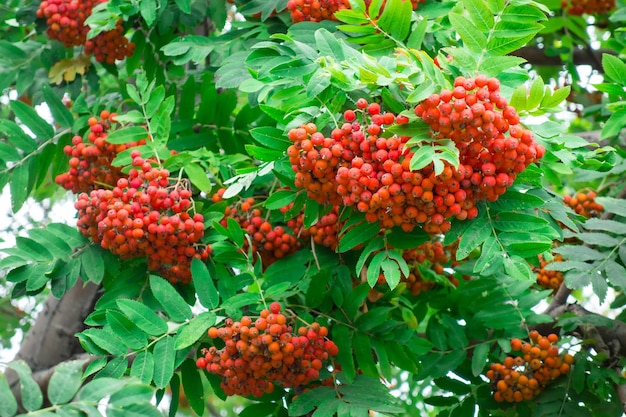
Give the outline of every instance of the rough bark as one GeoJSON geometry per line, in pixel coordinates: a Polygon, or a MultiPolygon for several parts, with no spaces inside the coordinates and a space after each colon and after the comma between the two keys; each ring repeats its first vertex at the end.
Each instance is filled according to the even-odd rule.
{"type": "MultiPolygon", "coordinates": [[[[84,320],[93,310],[96,301],[100,295],[99,291],[100,287],[92,283],[85,284],[80,279],[60,300],[50,296],[45,303],[44,308],[25,337],[15,358],[24,360],[33,371],[33,376],[40,385],[45,394],[47,383],[55,366],[62,362],[73,359],[85,353],[74,335],[85,329],[84,320]]],[[[9,369],[6,376],[13,393],[20,399],[19,386],[19,381],[16,374],[9,369]]]]}

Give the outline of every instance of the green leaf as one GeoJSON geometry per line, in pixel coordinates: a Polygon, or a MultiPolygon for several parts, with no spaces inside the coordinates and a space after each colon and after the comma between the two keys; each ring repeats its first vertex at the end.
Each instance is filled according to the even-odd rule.
{"type": "Polygon", "coordinates": [[[608,220],[596,218],[591,218],[586,220],[584,224],[584,228],[588,230],[596,230],[609,232],[621,235],[626,235],[626,223],[622,223],[614,220],[608,220]]]}
{"type": "Polygon", "coordinates": [[[515,212],[499,212],[493,220],[493,227],[497,230],[507,232],[526,231],[537,230],[549,225],[549,222],[543,218],[523,213],[515,212]]]}
{"type": "MultiPolygon", "coordinates": [[[[310,413],[322,404],[328,404],[326,403],[334,404],[337,399],[337,394],[333,388],[321,386],[304,392],[295,399],[289,406],[289,411],[288,416],[293,417],[307,415],[310,413]]],[[[335,415],[335,411],[331,411],[327,416],[335,415]]]]}
{"type": "Polygon", "coordinates": [[[54,136],[54,130],[52,126],[42,118],[39,115],[33,108],[17,100],[10,101],[11,108],[18,119],[34,133],[36,137],[43,141],[50,139],[54,136]]]}
{"type": "Polygon", "coordinates": [[[457,252],[457,259],[459,260],[463,259],[469,255],[469,253],[482,244],[492,233],[491,228],[485,218],[476,218],[473,222],[465,231],[461,239],[457,252]]]}
{"type": "Polygon", "coordinates": [[[183,13],[190,14],[191,12],[191,0],[175,0],[176,5],[180,8],[183,13]]]}
{"type": "Polygon", "coordinates": [[[337,361],[341,364],[342,370],[348,384],[354,380],[356,373],[352,350],[352,332],[348,327],[341,325],[337,325],[332,327],[332,340],[336,343],[338,350],[337,361]]]}
{"type": "Polygon", "coordinates": [[[626,217],[626,206],[623,199],[618,199],[610,197],[598,197],[594,200],[603,206],[605,211],[611,213],[624,217],[626,217]]]}
{"type": "Polygon", "coordinates": [[[497,239],[493,236],[489,236],[484,242],[480,256],[474,265],[473,270],[474,273],[480,274],[484,271],[494,266],[494,264],[501,260],[503,255],[500,249],[500,245],[497,239]]]}
{"type": "Polygon", "coordinates": [[[148,138],[148,133],[144,127],[140,126],[129,126],[109,133],[106,139],[107,142],[114,144],[125,144],[133,142],[138,142],[141,140],[148,138]]]}
{"type": "Polygon", "coordinates": [[[339,252],[345,252],[359,245],[367,242],[380,232],[380,226],[378,222],[373,223],[363,222],[350,229],[340,237],[339,244],[339,252]]]}
{"type": "Polygon", "coordinates": [[[372,259],[368,266],[367,273],[367,282],[370,287],[374,287],[378,280],[383,261],[386,260],[387,256],[385,252],[378,252],[372,259]]]}
{"type": "Polygon", "coordinates": [[[216,315],[212,312],[203,312],[188,322],[177,335],[174,349],[180,350],[192,345],[197,342],[216,321],[216,315]]]}
{"type": "Polygon", "coordinates": [[[559,105],[567,97],[568,97],[571,91],[571,86],[567,86],[556,89],[551,95],[545,94],[543,99],[541,103],[541,107],[548,108],[554,107],[559,105]]]}
{"type": "Polygon", "coordinates": [[[20,236],[16,237],[16,242],[17,248],[27,254],[33,261],[40,262],[49,262],[53,260],[52,254],[42,245],[31,239],[20,236]]]}
{"type": "Polygon", "coordinates": [[[152,336],[159,336],[167,332],[168,328],[167,323],[158,315],[154,311],[143,304],[134,300],[121,299],[116,302],[117,305],[124,314],[129,317],[134,324],[142,330],[152,336]]]}
{"type": "Polygon", "coordinates": [[[193,185],[197,187],[200,191],[208,193],[212,188],[212,184],[205,171],[199,164],[192,162],[184,164],[184,169],[189,179],[193,185]]]}
{"type": "Polygon", "coordinates": [[[2,398],[2,401],[0,401],[0,417],[11,417],[17,413],[18,409],[17,402],[10,388],[5,375],[2,373],[0,373],[0,398],[2,398]]]}
{"type": "Polygon", "coordinates": [[[274,127],[265,126],[251,129],[250,134],[255,141],[266,148],[284,152],[292,143],[285,135],[283,131],[274,127]]]}
{"type": "Polygon", "coordinates": [[[110,397],[109,404],[119,407],[123,407],[132,404],[149,403],[154,395],[154,388],[148,385],[138,384],[128,384],[125,389],[117,392],[110,397]]]}
{"type": "MultiPolygon", "coordinates": [[[[9,120],[0,120],[0,131],[6,135],[10,143],[16,147],[28,153],[34,152],[38,146],[37,142],[23,130],[21,126],[14,122],[9,120]]],[[[7,144],[3,144],[7,148],[2,152],[7,155],[2,157],[4,159],[14,161],[21,159],[19,153],[12,147],[7,144]]]]}
{"type": "Polygon", "coordinates": [[[65,240],[58,236],[48,229],[33,229],[29,231],[29,237],[45,247],[55,258],[65,259],[72,254],[72,248],[65,240]]]}
{"type": "Polygon", "coordinates": [[[81,254],[81,267],[83,278],[87,278],[88,281],[98,284],[101,282],[105,271],[104,261],[102,257],[102,250],[95,245],[91,245],[81,254]]]}
{"type": "Polygon", "coordinates": [[[488,31],[492,28],[494,24],[494,20],[493,16],[484,0],[463,0],[463,3],[470,16],[472,21],[479,30],[484,31],[488,31]]]}
{"type": "Polygon", "coordinates": [[[108,310],[106,313],[106,320],[112,331],[122,340],[125,345],[134,350],[139,350],[145,347],[147,343],[147,338],[145,333],[141,330],[129,319],[124,315],[119,312],[112,310],[108,310]]]}
{"type": "Polygon", "coordinates": [[[140,13],[142,17],[148,26],[151,27],[156,19],[156,13],[157,5],[156,0],[142,0],[140,3],[140,13]]]}
{"type": "Polygon", "coordinates": [[[86,360],[76,360],[61,363],[55,367],[55,371],[50,379],[48,386],[48,398],[52,404],[63,404],[72,400],[82,385],[82,370],[86,360]]]}
{"type": "Polygon", "coordinates": [[[74,119],[71,113],[68,109],[47,84],[44,84],[41,91],[46,102],[56,122],[62,127],[71,128],[74,122],[74,119]]]}
{"type": "Polygon", "coordinates": [[[452,26],[458,33],[466,47],[473,52],[482,52],[487,46],[487,39],[485,36],[469,19],[462,15],[454,13],[450,13],[448,16],[452,26]]]}
{"type": "Polygon", "coordinates": [[[398,0],[387,0],[384,10],[377,22],[380,28],[398,41],[404,41],[409,33],[412,14],[412,6],[410,1],[398,0]]]}
{"type": "Polygon", "coordinates": [[[288,205],[294,201],[297,194],[297,192],[292,190],[279,190],[274,192],[264,201],[264,205],[267,209],[272,210],[278,209],[284,207],[288,205]]]}
{"type": "Polygon", "coordinates": [[[382,262],[381,267],[385,278],[388,285],[392,290],[399,284],[401,277],[400,269],[399,264],[395,261],[390,259],[386,259],[382,262]]]}
{"type": "Polygon", "coordinates": [[[140,351],[137,355],[133,361],[130,371],[130,375],[137,378],[146,384],[151,384],[154,373],[154,361],[153,357],[152,352],[148,351],[140,351]]]}
{"type": "Polygon", "coordinates": [[[150,279],[150,287],[155,297],[164,310],[172,320],[180,322],[186,321],[192,317],[192,312],[190,307],[176,290],[169,282],[162,278],[151,274],[150,279]]]}
{"type": "Polygon", "coordinates": [[[28,411],[34,411],[40,409],[43,403],[43,395],[39,386],[32,377],[32,372],[26,362],[22,360],[9,362],[7,366],[12,369],[18,374],[20,381],[21,402],[23,407],[28,411]]]}
{"type": "MultiPolygon", "coordinates": [[[[377,237],[379,238],[372,239],[361,253],[357,262],[355,271],[358,276],[361,272],[370,255],[382,249],[386,245],[382,237],[377,237]]],[[[368,272],[371,267],[371,262],[368,266],[368,272]]]]}
{"type": "Polygon", "coordinates": [[[487,358],[489,351],[490,346],[486,343],[481,343],[474,348],[472,356],[472,361],[471,365],[472,373],[475,377],[476,376],[480,375],[483,371],[487,362],[487,358]]]}
{"type": "Polygon", "coordinates": [[[512,56],[491,56],[481,61],[478,70],[488,76],[496,76],[506,69],[517,67],[527,61],[523,58],[512,56]]]}
{"type": "Polygon", "coordinates": [[[373,354],[370,342],[370,338],[366,335],[360,332],[355,332],[352,337],[352,347],[353,347],[358,367],[363,373],[365,375],[375,378],[379,377],[378,371],[373,359],[373,354]]]}
{"type": "Polygon", "coordinates": [[[10,182],[11,201],[13,214],[19,211],[23,205],[31,191],[29,185],[29,163],[22,163],[13,169],[10,182]]]}
{"type": "Polygon", "coordinates": [[[106,397],[111,395],[123,388],[126,384],[126,380],[114,378],[96,378],[82,387],[77,396],[77,400],[88,401],[99,401],[106,397]]]}
{"type": "Polygon", "coordinates": [[[94,328],[89,328],[80,334],[86,337],[98,347],[116,356],[121,356],[127,353],[127,350],[121,340],[116,337],[112,332],[104,329],[94,328]]]}
{"type": "Polygon", "coordinates": [[[181,364],[181,378],[183,389],[191,407],[198,415],[202,415],[205,408],[205,393],[199,371],[194,360],[188,359],[181,364]]]}
{"type": "MultiPolygon", "coordinates": [[[[528,35],[517,37],[494,37],[496,36],[491,37],[486,47],[487,51],[491,54],[496,55],[506,55],[520,48],[528,43],[533,38],[535,33],[538,32],[541,27],[540,25],[536,25],[532,31],[533,33],[528,35]]],[[[503,23],[498,24],[503,26],[503,23]]]]}
{"type": "Polygon", "coordinates": [[[602,65],[606,75],[607,75],[614,81],[622,85],[622,86],[626,85],[626,64],[619,58],[610,54],[602,54],[602,65]]]}
{"type": "Polygon", "coordinates": [[[521,193],[521,192],[509,189],[494,202],[488,204],[493,209],[505,211],[520,210],[530,208],[534,208],[542,206],[544,202],[541,198],[527,193],[521,193]]]}
{"type": "Polygon", "coordinates": [[[212,310],[219,306],[219,295],[209,271],[205,264],[201,260],[194,258],[191,265],[191,270],[194,286],[200,303],[205,307],[212,310]]]}
{"type": "Polygon", "coordinates": [[[333,58],[334,62],[340,62],[345,60],[345,57],[342,46],[335,35],[331,33],[327,30],[323,28],[317,30],[314,35],[317,49],[319,50],[319,55],[333,58]]]}
{"type": "Polygon", "coordinates": [[[153,378],[155,386],[158,388],[165,388],[173,376],[176,353],[174,346],[175,342],[175,338],[171,336],[166,336],[155,344],[153,352],[154,360],[154,374],[153,378]]]}

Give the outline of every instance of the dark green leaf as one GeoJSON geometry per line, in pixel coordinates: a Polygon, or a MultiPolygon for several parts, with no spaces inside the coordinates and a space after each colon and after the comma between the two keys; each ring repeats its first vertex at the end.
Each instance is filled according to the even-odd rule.
{"type": "Polygon", "coordinates": [[[473,351],[472,358],[472,362],[471,366],[473,375],[476,376],[480,375],[483,371],[487,362],[487,354],[488,356],[490,346],[486,343],[483,343],[476,346],[473,351]]]}
{"type": "Polygon", "coordinates": [[[147,139],[148,133],[144,127],[138,126],[129,126],[109,133],[106,139],[108,143],[117,144],[126,144],[132,142],[139,142],[140,140],[147,139]]]}
{"type": "Polygon", "coordinates": [[[183,389],[191,407],[198,415],[202,415],[206,405],[204,396],[205,391],[202,382],[199,371],[194,360],[188,359],[181,364],[181,378],[183,389]]]}
{"type": "Polygon", "coordinates": [[[102,255],[103,253],[101,249],[94,245],[90,245],[86,250],[84,250],[81,256],[81,267],[83,278],[85,278],[89,281],[98,284],[102,281],[105,269],[104,261],[102,255]]]}
{"type": "Polygon", "coordinates": [[[56,366],[48,385],[48,398],[52,404],[63,404],[71,401],[82,385],[82,368],[86,361],[84,360],[63,362],[56,366]]]}
{"type": "Polygon", "coordinates": [[[176,353],[174,348],[175,340],[173,336],[167,336],[157,342],[153,350],[154,364],[154,374],[153,378],[155,386],[158,388],[165,388],[169,382],[174,372],[174,365],[176,353]]]}
{"type": "Polygon", "coordinates": [[[168,328],[167,323],[151,309],[139,302],[133,300],[121,299],[117,301],[117,305],[124,314],[130,318],[133,323],[142,330],[152,336],[158,336],[167,332],[168,328]]]}
{"type": "Polygon", "coordinates": [[[73,127],[74,119],[71,113],[68,109],[47,84],[44,84],[42,88],[42,93],[45,100],[55,120],[61,127],[69,128],[73,127]]]}
{"type": "Polygon", "coordinates": [[[169,282],[162,278],[151,274],[150,279],[150,287],[155,297],[171,319],[175,321],[182,322],[191,318],[192,316],[192,312],[190,307],[183,298],[169,282]]]}
{"type": "Polygon", "coordinates": [[[129,319],[125,315],[113,310],[108,310],[106,313],[106,320],[111,329],[130,349],[137,350],[144,348],[147,343],[147,335],[141,330],[129,319]]]}
{"type": "Polygon", "coordinates": [[[352,346],[354,350],[356,361],[358,365],[358,369],[362,371],[364,375],[370,376],[377,379],[379,376],[373,357],[373,353],[369,337],[363,333],[359,332],[355,332],[352,337],[352,346]]]}
{"type": "Polygon", "coordinates": [[[18,165],[13,169],[10,182],[11,199],[12,209],[13,213],[17,213],[23,205],[31,191],[29,185],[29,163],[23,163],[18,165]]]}
{"type": "Polygon", "coordinates": [[[15,116],[37,136],[40,140],[44,141],[50,139],[54,136],[54,128],[40,116],[33,108],[22,102],[17,100],[10,101],[11,108],[15,114],[15,116]]]}
{"type": "Polygon", "coordinates": [[[43,403],[43,395],[39,386],[32,377],[32,372],[26,362],[22,360],[8,362],[8,367],[14,370],[18,374],[20,381],[21,402],[24,408],[28,411],[34,411],[40,409],[43,403]]]}
{"type": "Polygon", "coordinates": [[[267,209],[272,210],[278,209],[286,206],[295,200],[297,193],[292,190],[279,190],[274,192],[264,201],[264,205],[267,209]]]}
{"type": "Polygon", "coordinates": [[[212,187],[211,181],[208,177],[206,172],[198,163],[191,162],[184,165],[184,169],[189,179],[195,187],[197,187],[199,190],[207,193],[211,191],[212,187]]]}
{"type": "Polygon", "coordinates": [[[602,54],[602,65],[605,72],[611,79],[622,85],[626,85],[626,64],[619,58],[610,54],[602,54]]]}
{"type": "Polygon", "coordinates": [[[462,236],[457,252],[457,259],[461,260],[468,256],[471,252],[482,244],[492,233],[492,231],[488,221],[484,217],[475,219],[471,225],[467,228],[462,236]]]}
{"type": "Polygon", "coordinates": [[[202,337],[210,327],[214,325],[216,321],[216,317],[215,313],[209,312],[203,312],[188,322],[177,335],[174,348],[177,350],[183,349],[192,345],[202,337]]]}
{"type": "Polygon", "coordinates": [[[192,261],[191,269],[194,285],[200,303],[205,307],[209,309],[216,309],[219,305],[219,295],[212,278],[207,267],[201,260],[194,258],[192,261]]]}
{"type": "Polygon", "coordinates": [[[339,252],[345,252],[359,245],[367,242],[380,232],[380,226],[378,222],[374,223],[363,222],[350,229],[340,237],[339,244],[339,252]]]}
{"type": "Polygon", "coordinates": [[[356,373],[352,350],[352,332],[348,327],[341,325],[332,326],[332,340],[336,343],[338,350],[337,360],[341,365],[343,374],[344,374],[347,382],[349,383],[354,380],[356,373]]]}

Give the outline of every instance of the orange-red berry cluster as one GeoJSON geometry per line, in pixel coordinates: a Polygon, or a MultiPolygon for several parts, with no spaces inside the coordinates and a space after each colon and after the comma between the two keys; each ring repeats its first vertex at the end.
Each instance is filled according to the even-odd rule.
{"type": "Polygon", "coordinates": [[[454,170],[448,166],[438,177],[433,171],[432,164],[418,171],[410,171],[410,161],[413,154],[405,145],[410,137],[403,137],[383,135],[387,126],[394,124],[405,124],[408,118],[388,112],[383,113],[378,103],[369,103],[364,99],[359,99],[356,104],[358,109],[344,112],[345,124],[333,130],[330,139],[317,131],[317,127],[311,123],[290,131],[288,136],[294,143],[287,151],[293,169],[296,173],[295,186],[306,189],[309,197],[319,202],[334,205],[354,206],[357,210],[364,213],[368,222],[379,222],[384,229],[399,226],[408,232],[421,223],[427,232],[434,234],[449,231],[450,224],[447,219],[454,216],[460,219],[473,218],[479,213],[474,206],[465,206],[466,192],[460,188],[460,181],[466,177],[464,169],[454,170]]]}
{"type": "Polygon", "coordinates": [[[560,271],[549,270],[545,268],[548,264],[555,262],[561,262],[564,260],[560,254],[556,254],[552,261],[546,261],[541,254],[539,257],[540,262],[539,267],[535,269],[537,274],[537,282],[542,288],[548,289],[557,290],[563,282],[564,278],[564,274],[560,271]]]}
{"type": "Polygon", "coordinates": [[[120,20],[115,29],[101,33],[87,42],[87,35],[90,29],[84,22],[91,14],[92,10],[97,4],[104,3],[109,0],[42,0],[36,16],[45,20],[48,25],[47,33],[49,38],[58,40],[68,47],[85,45],[85,53],[89,54],[93,53],[98,62],[114,63],[116,59],[123,59],[132,55],[136,46],[123,35],[124,31],[120,20]]]}
{"type": "Polygon", "coordinates": [[[336,20],[334,14],[336,11],[350,8],[349,0],[289,0],[287,4],[287,9],[290,11],[293,24],[305,21],[309,21],[318,22],[324,20],[336,20]]]}
{"type": "MultiPolygon", "coordinates": [[[[264,267],[266,267],[278,260],[298,250],[301,245],[295,233],[280,225],[274,225],[266,219],[266,213],[259,208],[255,207],[255,198],[249,198],[229,206],[225,210],[225,217],[220,223],[227,228],[227,218],[234,218],[251,240],[251,249],[247,238],[245,239],[243,248],[246,254],[250,248],[253,254],[260,256],[264,267]]],[[[225,189],[220,189],[213,197],[213,201],[217,202],[222,200],[225,189]]]]}
{"type": "Polygon", "coordinates": [[[174,283],[189,283],[191,279],[190,266],[193,258],[208,259],[210,248],[199,243],[204,235],[203,215],[199,214],[191,215],[192,207],[191,192],[184,181],[175,181],[169,178],[169,170],[152,167],[150,162],[141,158],[138,151],[132,151],[133,166],[127,178],[120,178],[113,189],[95,189],[89,194],[81,192],[75,205],[79,215],[77,226],[82,233],[106,249],[123,258],[147,257],[148,268],[174,283]]]}
{"type": "Polygon", "coordinates": [[[227,395],[259,396],[274,391],[274,384],[288,388],[303,386],[319,378],[319,372],[330,357],[337,355],[338,349],[334,342],[327,339],[328,332],[327,328],[316,323],[306,327],[299,327],[297,334],[292,334],[292,326],[287,324],[287,317],[280,313],[281,305],[275,302],[270,305],[269,310],[262,310],[259,318],[254,321],[248,316],[242,317],[240,321],[226,320],[225,327],[211,327],[208,332],[209,337],[223,340],[225,345],[222,349],[211,347],[202,351],[203,355],[195,362],[199,368],[222,377],[221,387],[227,395]]]}
{"type": "Polygon", "coordinates": [[[419,295],[422,291],[426,291],[432,289],[436,285],[436,281],[425,279],[420,271],[420,265],[425,265],[438,275],[443,275],[447,277],[453,285],[457,286],[459,282],[453,275],[447,274],[444,268],[448,265],[452,267],[456,264],[455,257],[456,251],[458,247],[458,241],[445,246],[439,241],[426,242],[413,249],[403,251],[403,257],[407,262],[410,272],[408,277],[402,277],[402,282],[407,282],[407,288],[412,295],[419,295]]]}
{"type": "Polygon", "coordinates": [[[589,191],[587,192],[579,192],[572,196],[568,195],[564,195],[564,203],[569,206],[578,214],[587,218],[598,217],[604,210],[603,206],[595,201],[597,194],[593,191],[589,191]]]}
{"type": "Polygon", "coordinates": [[[85,142],[82,137],[77,135],[72,138],[72,145],[66,145],[63,150],[66,155],[70,156],[69,164],[70,168],[68,172],[58,175],[55,179],[56,183],[76,194],[83,192],[89,192],[94,189],[109,185],[114,185],[123,175],[120,168],[110,165],[119,153],[127,149],[138,145],[145,144],[145,139],[139,142],[116,145],[107,142],[108,131],[115,120],[116,114],[105,110],[100,113],[100,120],[92,116],[88,121],[90,129],[85,142]]]}
{"type": "Polygon", "coordinates": [[[579,16],[583,14],[600,14],[607,13],[616,7],[616,0],[561,0],[561,7],[567,10],[567,13],[571,15],[575,15],[579,16]]]}
{"type": "MultiPolygon", "coordinates": [[[[338,206],[333,206],[329,214],[321,216],[317,222],[309,228],[304,228],[303,224],[304,214],[302,213],[287,222],[287,225],[293,230],[295,235],[305,242],[312,238],[315,244],[329,248],[334,251],[338,245],[338,236],[344,222],[339,221],[338,206]]],[[[281,208],[281,212],[285,213],[291,205],[281,208]]]]}
{"type": "Polygon", "coordinates": [[[466,207],[483,198],[494,202],[513,183],[517,174],[523,171],[527,166],[543,157],[545,149],[534,141],[532,132],[519,125],[520,120],[516,111],[500,93],[500,84],[498,79],[480,75],[475,78],[456,77],[452,91],[444,90],[427,98],[415,108],[415,113],[431,126],[431,136],[436,139],[452,140],[460,154],[460,169],[465,173],[459,187],[466,192],[466,207]]]}
{"type": "Polygon", "coordinates": [[[531,339],[530,343],[515,339],[511,339],[511,349],[518,354],[514,356],[507,356],[503,362],[492,364],[486,375],[492,382],[493,394],[495,400],[499,402],[519,402],[534,398],[553,380],[564,374],[568,373],[575,357],[567,353],[560,355],[558,346],[554,344],[559,341],[557,334],[551,334],[545,337],[540,335],[537,331],[531,331],[529,335],[531,339]]]}

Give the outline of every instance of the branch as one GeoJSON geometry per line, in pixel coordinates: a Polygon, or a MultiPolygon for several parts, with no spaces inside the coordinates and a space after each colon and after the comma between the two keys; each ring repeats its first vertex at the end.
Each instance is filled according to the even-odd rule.
{"type": "MultiPolygon", "coordinates": [[[[35,379],[45,389],[56,365],[85,353],[74,335],[85,329],[83,322],[92,311],[96,301],[100,295],[99,291],[100,287],[92,283],[85,284],[81,279],[59,300],[51,296],[46,300],[43,311],[39,315],[34,324],[26,335],[17,354],[14,359],[21,359],[25,361],[33,372],[35,379]]],[[[16,373],[9,369],[6,374],[7,380],[14,394],[19,398],[19,379],[16,373]]],[[[43,389],[44,394],[48,390],[43,389]]]]}
{"type": "MultiPolygon", "coordinates": [[[[526,59],[530,64],[538,66],[561,66],[565,63],[559,55],[547,55],[545,49],[541,49],[537,47],[523,47],[511,53],[511,55],[517,56],[526,59]]],[[[593,50],[588,48],[583,49],[577,49],[573,51],[572,61],[574,65],[589,65],[594,69],[603,72],[601,64],[603,54],[617,55],[615,51],[608,49],[593,50]]]]}

